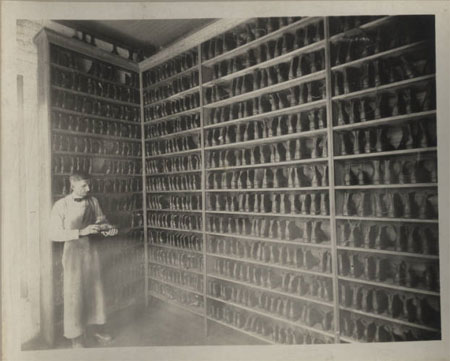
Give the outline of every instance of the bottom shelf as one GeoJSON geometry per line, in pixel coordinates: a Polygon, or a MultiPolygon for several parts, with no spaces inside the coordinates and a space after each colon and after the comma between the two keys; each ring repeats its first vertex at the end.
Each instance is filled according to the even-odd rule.
{"type": "Polygon", "coordinates": [[[213,321],[219,324],[250,336],[267,343],[268,344],[274,345],[277,343],[275,343],[271,340],[269,340],[259,335],[239,328],[219,320],[213,318],[209,316],[207,316],[207,319],[211,321],[213,321]]]}
{"type": "Polygon", "coordinates": [[[177,307],[195,314],[202,317],[206,316],[201,312],[197,310],[196,310],[184,305],[182,305],[176,302],[156,293],[149,291],[148,290],[148,295],[156,298],[177,307]]]}

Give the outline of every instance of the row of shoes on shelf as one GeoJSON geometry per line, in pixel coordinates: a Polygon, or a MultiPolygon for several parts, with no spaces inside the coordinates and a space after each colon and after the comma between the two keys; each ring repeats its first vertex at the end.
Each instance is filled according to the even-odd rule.
{"type": "Polygon", "coordinates": [[[149,139],[171,134],[188,130],[191,130],[195,128],[199,128],[201,123],[200,120],[200,113],[194,113],[187,115],[182,115],[175,118],[155,123],[156,124],[150,123],[145,125],[145,139],[149,139]]]}
{"type": "Polygon", "coordinates": [[[200,156],[193,154],[186,156],[181,156],[151,160],[146,160],[146,173],[150,175],[152,174],[165,173],[174,173],[179,172],[200,170],[201,165],[200,156]]]}
{"type": "Polygon", "coordinates": [[[146,156],[153,156],[192,150],[199,148],[199,136],[194,135],[189,137],[190,135],[182,137],[176,137],[163,140],[158,140],[145,143],[146,156]]]}
{"type": "Polygon", "coordinates": [[[179,270],[170,269],[160,265],[150,264],[149,267],[149,273],[152,278],[156,278],[164,282],[170,283],[182,286],[182,287],[191,289],[194,291],[202,293],[203,291],[203,278],[197,275],[179,270]]]}
{"type": "Polygon", "coordinates": [[[225,234],[226,233],[238,235],[275,239],[279,239],[289,241],[299,241],[305,243],[320,243],[329,241],[329,231],[323,228],[326,223],[322,221],[292,220],[285,220],[271,219],[264,217],[253,217],[250,219],[247,217],[209,216],[206,223],[208,232],[225,234]]]}
{"type": "Polygon", "coordinates": [[[201,252],[203,247],[203,241],[201,237],[196,234],[183,233],[179,232],[172,232],[156,230],[149,230],[149,243],[156,245],[162,245],[201,252]]]}
{"type": "Polygon", "coordinates": [[[201,210],[202,206],[202,195],[172,195],[168,196],[160,195],[150,195],[147,199],[147,207],[151,209],[158,210],[156,209],[165,210],[201,210]]]}
{"type": "Polygon", "coordinates": [[[275,193],[271,192],[270,194],[266,193],[242,193],[238,195],[234,194],[218,194],[210,193],[209,198],[209,204],[210,210],[215,211],[248,212],[282,214],[323,215],[325,216],[329,214],[329,200],[328,193],[321,192],[303,193],[299,194],[289,193],[275,193]]]}
{"type": "Polygon", "coordinates": [[[149,177],[147,181],[147,192],[154,191],[174,191],[187,190],[185,191],[194,190],[200,190],[201,182],[200,176],[193,174],[183,174],[185,175],[171,176],[165,176],[149,177]]]}
{"type": "Polygon", "coordinates": [[[150,89],[144,91],[143,96],[144,105],[151,104],[155,102],[161,101],[176,94],[190,89],[199,85],[199,73],[200,72],[196,71],[189,73],[189,74],[173,80],[170,82],[161,84],[159,87],[150,89]]]}
{"type": "Polygon", "coordinates": [[[196,254],[191,252],[187,252],[176,250],[172,250],[151,246],[149,252],[149,256],[150,262],[154,261],[164,265],[173,266],[181,269],[201,271],[203,270],[203,255],[196,254]]]}
{"type": "Polygon", "coordinates": [[[150,105],[144,108],[144,121],[151,121],[168,116],[176,114],[182,112],[191,110],[200,107],[200,96],[198,92],[197,92],[172,100],[168,100],[162,103],[159,103],[155,105],[150,105]]]}
{"type": "Polygon", "coordinates": [[[154,213],[149,213],[147,217],[149,227],[150,226],[178,229],[191,230],[202,230],[202,220],[201,216],[193,215],[187,215],[167,213],[168,214],[154,213]]]}

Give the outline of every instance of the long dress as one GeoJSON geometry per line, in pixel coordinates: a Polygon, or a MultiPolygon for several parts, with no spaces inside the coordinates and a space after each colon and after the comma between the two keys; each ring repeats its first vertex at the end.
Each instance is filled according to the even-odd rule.
{"type": "Polygon", "coordinates": [[[79,230],[87,226],[105,218],[96,198],[90,196],[79,202],[75,201],[73,196],[69,195],[55,203],[51,213],[50,236],[53,241],[64,241],[62,261],[64,276],[63,294],[64,300],[64,337],[69,338],[74,338],[82,335],[87,324],[102,324],[106,322],[104,294],[100,271],[100,262],[96,244],[87,236],[79,236],[79,230]]]}

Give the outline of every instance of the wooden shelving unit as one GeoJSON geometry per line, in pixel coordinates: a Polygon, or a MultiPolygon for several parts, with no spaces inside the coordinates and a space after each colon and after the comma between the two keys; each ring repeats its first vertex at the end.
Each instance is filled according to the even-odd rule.
{"type": "MultiPolygon", "coordinates": [[[[438,238],[434,42],[415,30],[415,16],[315,17],[242,19],[183,44],[179,50],[133,67],[138,101],[124,101],[53,85],[52,91],[64,91],[72,96],[85,96],[95,101],[138,109],[138,120],[123,112],[110,117],[98,112],[86,115],[95,122],[111,122],[125,126],[139,126],[140,130],[97,130],[91,134],[80,130],[53,128],[53,134],[141,144],[140,153],[126,155],[55,151],[54,155],[138,160],[143,163],[138,173],[121,177],[142,176],[143,202],[137,213],[143,217],[135,231],[141,230],[144,247],[145,300],[153,296],[204,318],[206,334],[212,321],[271,344],[375,342],[440,339],[440,311],[438,238]],[[151,274],[152,266],[171,274],[187,273],[201,278],[201,290],[151,274]],[[197,268],[185,268],[169,260],[175,257],[196,257],[197,268]],[[362,33],[373,42],[357,41],[362,33]],[[213,249],[220,240],[223,250],[213,249]],[[432,318],[424,324],[424,313],[432,318]]],[[[84,113],[58,103],[51,109],[66,116],[79,117],[84,113]]],[[[56,63],[52,68],[102,81],[100,77],[56,63]]],[[[430,17],[421,18],[422,26],[434,27],[430,17]]],[[[97,177],[111,178],[117,175],[92,172],[97,177]]],[[[108,80],[104,84],[124,86],[120,82],[108,80]]]]}

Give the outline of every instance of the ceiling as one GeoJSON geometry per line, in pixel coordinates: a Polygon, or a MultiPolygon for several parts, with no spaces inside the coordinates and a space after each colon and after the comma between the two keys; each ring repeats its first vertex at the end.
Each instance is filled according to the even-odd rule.
{"type": "Polygon", "coordinates": [[[115,42],[118,46],[135,49],[140,49],[144,51],[144,56],[148,57],[156,53],[179,39],[197,31],[216,20],[217,19],[204,18],[202,19],[162,19],[140,20],[58,20],[59,23],[78,30],[94,34],[98,38],[110,42],[115,42]]]}

